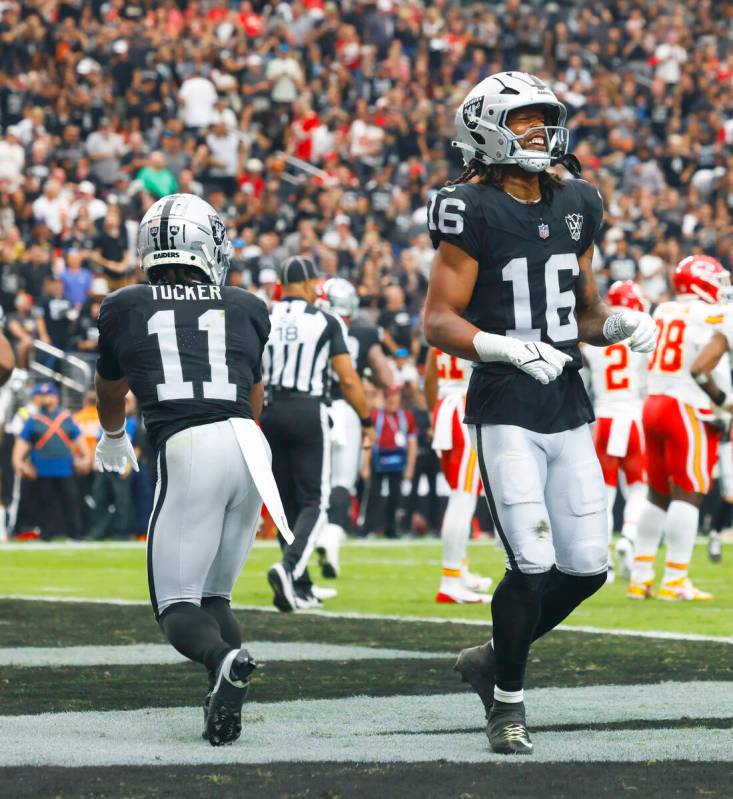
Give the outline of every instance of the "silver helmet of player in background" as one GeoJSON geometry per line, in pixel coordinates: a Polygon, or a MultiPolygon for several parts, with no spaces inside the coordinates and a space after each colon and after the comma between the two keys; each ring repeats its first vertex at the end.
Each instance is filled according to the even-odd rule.
{"type": "Polygon", "coordinates": [[[451,144],[461,149],[466,167],[474,158],[484,164],[515,164],[530,172],[542,172],[565,156],[568,148],[568,130],[565,126],[567,114],[566,108],[543,81],[532,75],[520,72],[501,72],[485,78],[470,91],[457,111],[455,119],[458,139],[451,144]],[[529,106],[538,106],[544,110],[544,126],[533,127],[519,137],[507,127],[507,118],[512,111],[529,106]],[[544,137],[545,152],[523,147],[534,136],[544,137]]]}
{"type": "Polygon", "coordinates": [[[354,317],[358,310],[359,306],[359,299],[355,287],[347,280],[340,278],[330,278],[324,283],[323,290],[326,310],[330,310],[342,316],[350,318],[354,317]]]}
{"type": "Polygon", "coordinates": [[[226,226],[217,212],[209,203],[194,195],[181,193],[164,196],[156,201],[148,210],[140,224],[137,245],[142,270],[149,276],[150,271],[160,266],[171,266],[198,269],[210,283],[223,286],[228,271],[231,245],[227,237],[226,226]]]}

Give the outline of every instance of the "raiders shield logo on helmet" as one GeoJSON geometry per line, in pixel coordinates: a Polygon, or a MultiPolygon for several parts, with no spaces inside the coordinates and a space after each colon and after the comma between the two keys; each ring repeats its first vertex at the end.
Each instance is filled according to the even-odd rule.
{"type": "Polygon", "coordinates": [[[463,119],[464,123],[469,130],[475,130],[478,126],[478,125],[474,118],[481,116],[485,96],[481,95],[470,100],[464,103],[462,110],[463,119]]]}
{"type": "Polygon", "coordinates": [[[225,239],[226,231],[225,225],[218,216],[209,215],[209,219],[211,226],[213,239],[217,245],[221,245],[225,239]]]}

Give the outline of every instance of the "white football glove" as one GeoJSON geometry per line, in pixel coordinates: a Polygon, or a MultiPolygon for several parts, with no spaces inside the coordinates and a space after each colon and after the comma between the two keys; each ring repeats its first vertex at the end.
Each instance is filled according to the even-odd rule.
{"type": "Polygon", "coordinates": [[[544,385],[558,378],[562,372],[566,364],[572,361],[572,357],[556,349],[549,344],[542,342],[517,342],[520,344],[515,353],[510,353],[510,362],[522,371],[526,373],[544,385]]]}
{"type": "Polygon", "coordinates": [[[134,471],[139,471],[139,467],[131,441],[126,432],[114,439],[104,429],[95,451],[95,460],[98,471],[116,472],[121,474],[125,472],[128,462],[134,471]]]}
{"type": "Polygon", "coordinates": [[[616,313],[606,319],[603,329],[603,335],[609,343],[616,343],[628,339],[629,348],[635,352],[647,353],[652,352],[656,344],[658,330],[655,322],[649,314],[636,311],[629,310],[616,313]]]}
{"type": "Polygon", "coordinates": [[[481,362],[501,362],[511,364],[545,385],[558,378],[567,363],[573,361],[570,356],[543,342],[524,342],[512,337],[493,334],[481,331],[474,338],[473,343],[481,362]]]}

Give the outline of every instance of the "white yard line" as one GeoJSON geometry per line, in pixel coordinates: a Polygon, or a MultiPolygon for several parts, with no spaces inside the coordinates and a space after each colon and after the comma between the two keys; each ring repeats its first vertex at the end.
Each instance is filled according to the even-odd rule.
{"type": "MultiPolygon", "coordinates": [[[[561,624],[555,629],[563,632],[626,637],[728,644],[733,644],[733,636],[719,636],[691,633],[648,630],[637,630],[622,628],[605,628],[582,625],[575,626],[561,624]]],[[[320,617],[379,621],[384,620],[411,623],[415,622],[433,624],[456,624],[481,627],[489,630],[492,624],[488,621],[473,619],[406,616],[391,614],[375,614],[345,611],[341,612],[320,610],[308,611],[298,611],[298,615],[304,615],[320,617]]],[[[66,602],[131,606],[149,606],[149,601],[111,598],[91,598],[79,596],[30,595],[0,594],[0,600],[42,601],[60,603],[66,602]]],[[[278,610],[273,607],[233,603],[232,608],[239,610],[247,610],[277,614],[278,610]]]]}
{"type": "MultiPolygon", "coordinates": [[[[190,661],[166,644],[136,644],[135,645],[109,646],[35,647],[0,648],[0,666],[19,667],[104,666],[157,664],[178,664],[190,661]]],[[[448,652],[433,652],[320,643],[253,641],[247,643],[247,648],[259,663],[282,661],[324,661],[422,659],[453,659],[456,653],[448,652]]]]}
{"type": "MultiPolygon", "coordinates": [[[[134,711],[80,712],[0,717],[0,766],[39,765],[87,766],[108,765],[299,762],[307,761],[356,762],[427,762],[438,758],[454,762],[507,761],[489,752],[478,699],[469,693],[425,696],[361,697],[342,699],[245,704],[243,740],[231,747],[213,748],[199,738],[202,724],[200,708],[148,708],[134,711]]],[[[645,685],[534,689],[527,692],[528,725],[533,726],[635,721],[671,721],[686,717],[703,719],[733,717],[733,682],[689,682],[645,685]]],[[[535,732],[535,755],[517,762],[641,762],[653,760],[728,761],[733,750],[733,729],[706,729],[704,723],[694,728],[535,732]]]]}

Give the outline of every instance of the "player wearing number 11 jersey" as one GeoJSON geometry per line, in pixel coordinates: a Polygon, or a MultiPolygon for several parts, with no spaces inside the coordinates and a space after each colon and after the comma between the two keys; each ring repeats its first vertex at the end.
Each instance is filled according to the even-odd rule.
{"type": "MultiPolygon", "coordinates": [[[[730,289],[729,274],[716,259],[701,255],[685,257],[675,268],[672,279],[677,301],[661,303],[654,314],[660,333],[657,346],[649,365],[648,395],[643,412],[643,424],[646,443],[649,494],[639,519],[634,561],[628,597],[643,599],[652,595],[653,567],[663,531],[666,536],[667,551],[664,577],[656,597],[668,601],[712,599],[711,595],[696,588],[687,576],[698,527],[699,508],[710,487],[722,426],[717,423],[711,400],[690,373],[696,356],[725,322],[724,309],[717,304],[726,301],[730,289]]],[[[730,365],[726,354],[714,371],[715,381],[727,392],[730,386],[730,365]]]]}
{"type": "Polygon", "coordinates": [[[447,353],[476,362],[467,392],[465,419],[475,444],[484,488],[494,522],[505,549],[507,570],[492,599],[493,641],[461,652],[455,667],[480,695],[488,714],[487,735],[494,752],[528,754],[533,750],[525,722],[523,695],[524,674],[531,642],[551,630],[605,582],[607,562],[606,494],[588,423],[594,415],[581,379],[579,341],[602,347],[628,338],[632,350],[650,351],[657,333],[649,315],[629,310],[613,313],[599,298],[591,267],[595,239],[602,223],[602,201],[596,189],[578,178],[564,181],[545,172],[552,164],[563,163],[577,178],[580,163],[567,150],[566,110],[544,82],[526,73],[506,72],[488,77],[470,91],[456,114],[458,141],[467,168],[457,182],[441,189],[431,200],[428,217],[431,237],[437,251],[424,311],[427,342],[447,353]]]}
{"type": "Polygon", "coordinates": [[[124,398],[129,389],[136,395],[157,457],[158,479],[148,534],[147,557],[148,585],[156,620],[172,645],[185,656],[208,667],[211,689],[205,701],[205,735],[213,746],[228,743],[239,737],[241,707],[255,663],[242,644],[240,627],[229,606],[232,588],[253,542],[263,498],[273,516],[282,518],[282,508],[270,468],[268,447],[255,423],[263,401],[260,362],[270,328],[266,307],[259,299],[241,289],[224,286],[230,250],[223,221],[209,204],[190,194],[176,194],[161,198],[148,210],[139,227],[138,249],[149,284],[122,288],[105,299],[99,315],[98,407],[104,434],[96,449],[99,468],[119,471],[130,461],[136,469],[135,457],[124,427],[124,398]]]}

